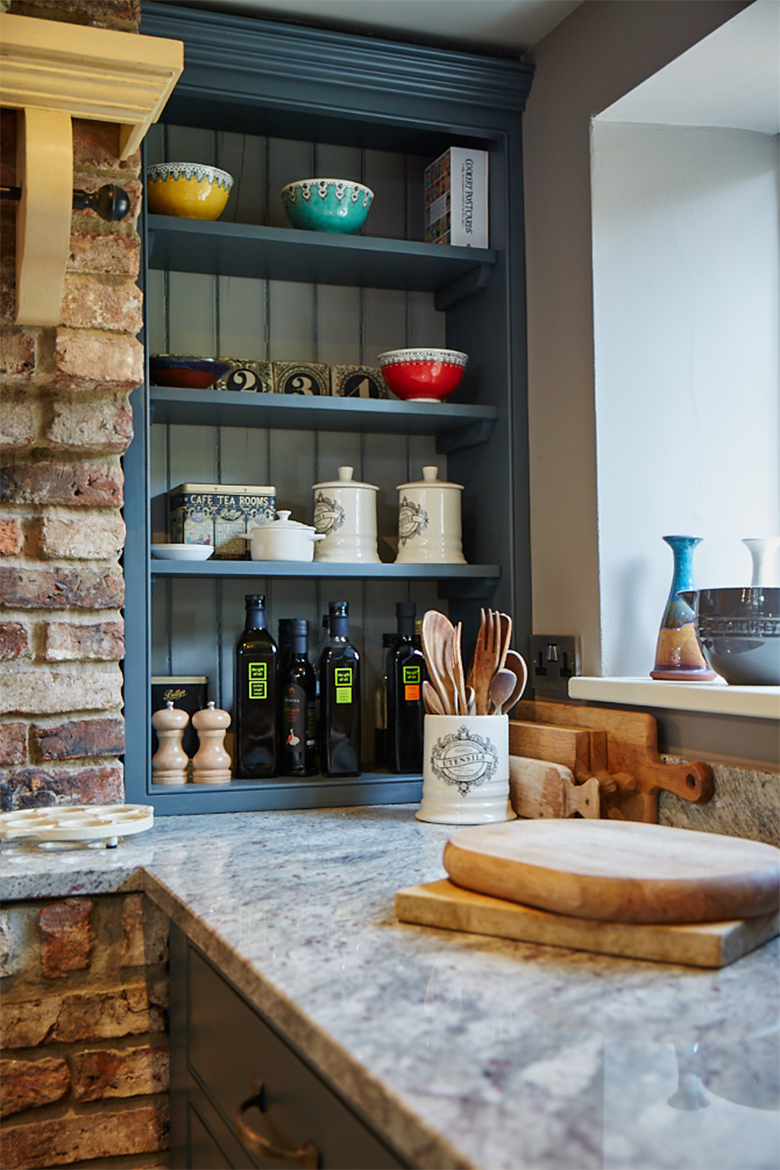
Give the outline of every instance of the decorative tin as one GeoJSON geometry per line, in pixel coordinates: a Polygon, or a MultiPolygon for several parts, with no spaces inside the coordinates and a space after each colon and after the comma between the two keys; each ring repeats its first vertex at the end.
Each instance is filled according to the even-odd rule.
{"type": "Polygon", "coordinates": [[[243,560],[248,558],[246,537],[250,527],[275,519],[276,487],[185,483],[171,490],[169,498],[171,542],[214,545],[214,560],[243,560]]]}
{"type": "Polygon", "coordinates": [[[216,382],[215,390],[242,391],[264,393],[273,393],[275,389],[273,369],[273,362],[250,359],[224,358],[231,368],[216,382]]]}
{"type": "Polygon", "coordinates": [[[328,396],[330,392],[330,373],[329,366],[317,363],[289,362],[274,362],[274,380],[276,392],[283,394],[295,394],[321,396],[328,396]]]}
{"type": "Polygon", "coordinates": [[[389,391],[383,375],[381,369],[362,365],[339,365],[331,367],[331,395],[342,397],[353,397],[377,399],[389,397],[389,391]]]}

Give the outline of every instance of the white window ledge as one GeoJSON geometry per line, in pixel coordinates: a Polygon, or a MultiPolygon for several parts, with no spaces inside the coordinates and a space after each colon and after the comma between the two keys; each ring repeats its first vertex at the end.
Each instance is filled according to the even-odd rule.
{"type": "Polygon", "coordinates": [[[574,677],[569,681],[569,698],[643,707],[765,719],[780,719],[780,686],[745,686],[729,685],[724,682],[697,683],[671,682],[642,678],[626,678],[574,677]]]}

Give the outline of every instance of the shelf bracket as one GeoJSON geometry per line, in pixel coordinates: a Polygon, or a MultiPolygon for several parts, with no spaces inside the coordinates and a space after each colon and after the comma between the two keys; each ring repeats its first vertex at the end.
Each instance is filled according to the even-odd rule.
{"type": "Polygon", "coordinates": [[[179,41],[3,13],[0,17],[0,106],[18,110],[17,182],[21,190],[17,218],[17,324],[49,326],[59,324],[69,242],[73,196],[72,117],[120,124],[120,159],[126,159],[137,150],[150,125],[157,120],[183,69],[183,44],[179,41]]]}
{"type": "Polygon", "coordinates": [[[438,454],[449,454],[483,444],[488,441],[492,434],[495,424],[495,420],[489,419],[480,419],[480,420],[442,432],[436,437],[436,450],[438,454]]]}
{"type": "Polygon", "coordinates": [[[435,292],[435,307],[437,311],[446,312],[461,302],[468,299],[488,286],[491,276],[493,265],[485,263],[477,264],[455,280],[435,292]]]}

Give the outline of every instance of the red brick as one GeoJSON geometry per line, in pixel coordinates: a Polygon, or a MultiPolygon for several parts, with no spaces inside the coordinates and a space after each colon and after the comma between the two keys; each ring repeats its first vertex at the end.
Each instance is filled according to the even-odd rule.
{"type": "Polygon", "coordinates": [[[49,1104],[62,1098],[69,1090],[71,1081],[69,1068],[65,1060],[57,1057],[46,1057],[36,1060],[0,1060],[0,1117],[49,1104]]]}
{"type": "Polygon", "coordinates": [[[1,109],[0,114],[0,185],[15,185],[16,181],[17,114],[15,109],[1,109]]]}
{"type": "Polygon", "coordinates": [[[87,231],[75,229],[71,231],[68,269],[72,271],[98,273],[110,273],[137,278],[140,270],[140,241],[137,234],[129,234],[107,226],[102,230],[87,231]]]}
{"type": "Polygon", "coordinates": [[[102,172],[106,177],[100,181],[108,181],[112,172],[122,170],[137,173],[140,166],[140,154],[136,153],[127,160],[121,161],[119,157],[120,144],[119,139],[120,129],[117,124],[73,118],[74,176],[83,170],[95,173],[102,172]]]}
{"type": "Polygon", "coordinates": [[[47,446],[76,451],[90,450],[100,454],[114,453],[123,455],[133,438],[133,415],[128,407],[111,402],[77,402],[55,403],[52,415],[45,430],[45,441],[47,446]]]}
{"type": "Polygon", "coordinates": [[[20,524],[16,518],[9,518],[7,519],[0,519],[0,556],[15,555],[21,552],[23,541],[23,535],[20,524]]]}
{"type": "Polygon", "coordinates": [[[65,995],[56,1022],[46,1038],[47,1043],[72,1043],[78,1041],[106,1039],[150,1033],[160,1034],[166,1032],[166,1018],[167,994],[164,985],[148,988],[144,982],[109,992],[65,995]]]}
{"type": "Polygon", "coordinates": [[[23,764],[27,762],[27,724],[16,722],[0,724],[0,765],[5,766],[23,764]]]}
{"type": "Polygon", "coordinates": [[[120,608],[124,599],[124,582],[121,573],[115,568],[102,570],[60,567],[37,570],[0,565],[0,602],[6,606],[27,609],[54,609],[77,608],[87,609],[120,608]]]}
{"type": "Polygon", "coordinates": [[[9,381],[27,381],[34,372],[35,368],[35,340],[33,335],[23,328],[5,327],[0,335],[0,376],[9,381]]]}
{"type": "Polygon", "coordinates": [[[13,13],[58,21],[106,28],[129,32],[138,32],[140,20],[140,0],[14,0],[13,13]]]}
{"type": "Polygon", "coordinates": [[[167,962],[168,956],[169,926],[168,918],[152,901],[142,894],[130,894],[125,897],[122,912],[123,949],[121,963],[122,967],[141,967],[167,962]]]}
{"type": "Polygon", "coordinates": [[[55,1025],[62,1007],[62,996],[51,996],[21,1001],[9,1001],[6,995],[0,999],[0,1047],[5,1050],[36,1047],[45,1042],[47,1036],[55,1025]]]}
{"type": "Polygon", "coordinates": [[[78,772],[54,771],[31,767],[0,773],[0,811],[12,811],[24,808],[47,807],[55,805],[121,803],[124,799],[123,770],[121,765],[84,768],[78,772]]]}
{"type": "MultiPolygon", "coordinates": [[[[14,397],[4,394],[0,403],[0,444],[7,451],[13,450],[25,451],[34,446],[38,437],[40,407],[34,399],[14,397]]],[[[26,385],[25,390],[30,388],[26,385]]]]}
{"type": "Polygon", "coordinates": [[[61,318],[61,324],[75,328],[107,330],[136,334],[142,329],[142,294],[136,284],[128,278],[90,274],[67,273],[65,282],[61,318]]]}
{"type": "Polygon", "coordinates": [[[48,504],[65,504],[75,506],[121,506],[123,502],[123,475],[119,465],[105,462],[83,462],[63,463],[48,461],[37,463],[26,463],[17,458],[7,459],[0,471],[0,503],[31,503],[40,506],[48,504]]]}
{"type": "Polygon", "coordinates": [[[44,937],[42,952],[42,967],[44,975],[49,978],[63,978],[70,971],[89,968],[91,950],[94,942],[90,919],[92,907],[92,900],[84,898],[72,898],[46,905],[40,912],[39,925],[44,937]]]}
{"type": "Polygon", "coordinates": [[[59,387],[121,389],[130,390],[143,382],[144,370],[144,352],[142,344],[133,338],[90,330],[57,328],[55,357],[56,373],[54,384],[59,387]]]}
{"type": "Polygon", "coordinates": [[[62,714],[77,711],[120,711],[122,704],[122,674],[117,664],[107,666],[101,664],[68,671],[39,667],[30,667],[0,674],[0,714],[14,714],[40,716],[48,714],[62,714]]]}
{"type": "Polygon", "coordinates": [[[11,661],[23,657],[29,657],[30,653],[28,632],[26,626],[19,622],[11,621],[0,622],[0,660],[11,661]]]}
{"type": "MultiPolygon", "coordinates": [[[[41,761],[74,759],[82,757],[120,756],[125,750],[124,722],[123,718],[95,718],[69,721],[50,728],[33,728],[33,737],[41,761]]],[[[17,763],[22,761],[12,760],[7,763],[17,763]]]]}
{"type": "Polygon", "coordinates": [[[169,1051],[166,1044],[154,1047],[147,1046],[117,1050],[101,1049],[74,1053],[72,1057],[74,1096],[77,1101],[91,1101],[109,1098],[122,1098],[167,1092],[169,1079],[169,1051]]]}
{"type": "Polygon", "coordinates": [[[124,625],[120,622],[109,622],[80,625],[60,622],[47,624],[45,628],[45,661],[69,661],[82,660],[105,661],[121,661],[124,657],[124,625]]]}
{"type": "Polygon", "coordinates": [[[103,510],[92,513],[80,513],[62,516],[44,516],[36,528],[40,555],[48,559],[63,558],[108,560],[123,549],[126,532],[124,522],[119,514],[112,511],[103,510]]]}
{"type": "MultiPolygon", "coordinates": [[[[16,287],[15,258],[13,254],[6,256],[4,252],[0,258],[0,322],[4,327],[13,325],[15,321],[16,305],[16,287]]],[[[9,244],[15,243],[9,232],[8,239],[2,242],[9,244]]]]}
{"type": "Polygon", "coordinates": [[[95,1113],[44,1120],[28,1124],[7,1125],[4,1132],[3,1153],[5,1170],[35,1170],[87,1160],[112,1158],[118,1154],[135,1155],[168,1148],[169,1111],[166,1106],[148,1105],[140,1108],[109,1113],[95,1113]]]}

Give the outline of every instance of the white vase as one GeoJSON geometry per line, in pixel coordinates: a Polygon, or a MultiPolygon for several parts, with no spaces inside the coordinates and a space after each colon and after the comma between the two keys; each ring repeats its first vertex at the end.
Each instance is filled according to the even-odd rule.
{"type": "Polygon", "coordinates": [[[509,794],[508,715],[478,716],[448,715],[426,715],[424,721],[423,776],[422,804],[415,815],[419,820],[441,824],[468,825],[508,821],[515,818],[509,794]]]}
{"type": "Polygon", "coordinates": [[[338,468],[338,479],[313,485],[314,503],[314,527],[317,533],[325,535],[325,539],[316,545],[314,555],[316,562],[380,563],[380,559],[377,551],[376,486],[353,480],[353,467],[343,466],[338,468]]]}
{"type": "Polygon", "coordinates": [[[746,545],[752,557],[752,574],[751,587],[774,587],[777,583],[774,567],[777,552],[780,547],[780,537],[766,537],[764,538],[744,538],[742,543],[746,545]]]}
{"type": "Polygon", "coordinates": [[[462,549],[461,502],[462,485],[438,480],[438,467],[426,465],[423,469],[423,480],[399,485],[399,511],[397,564],[418,564],[423,563],[466,564],[462,549]]]}

